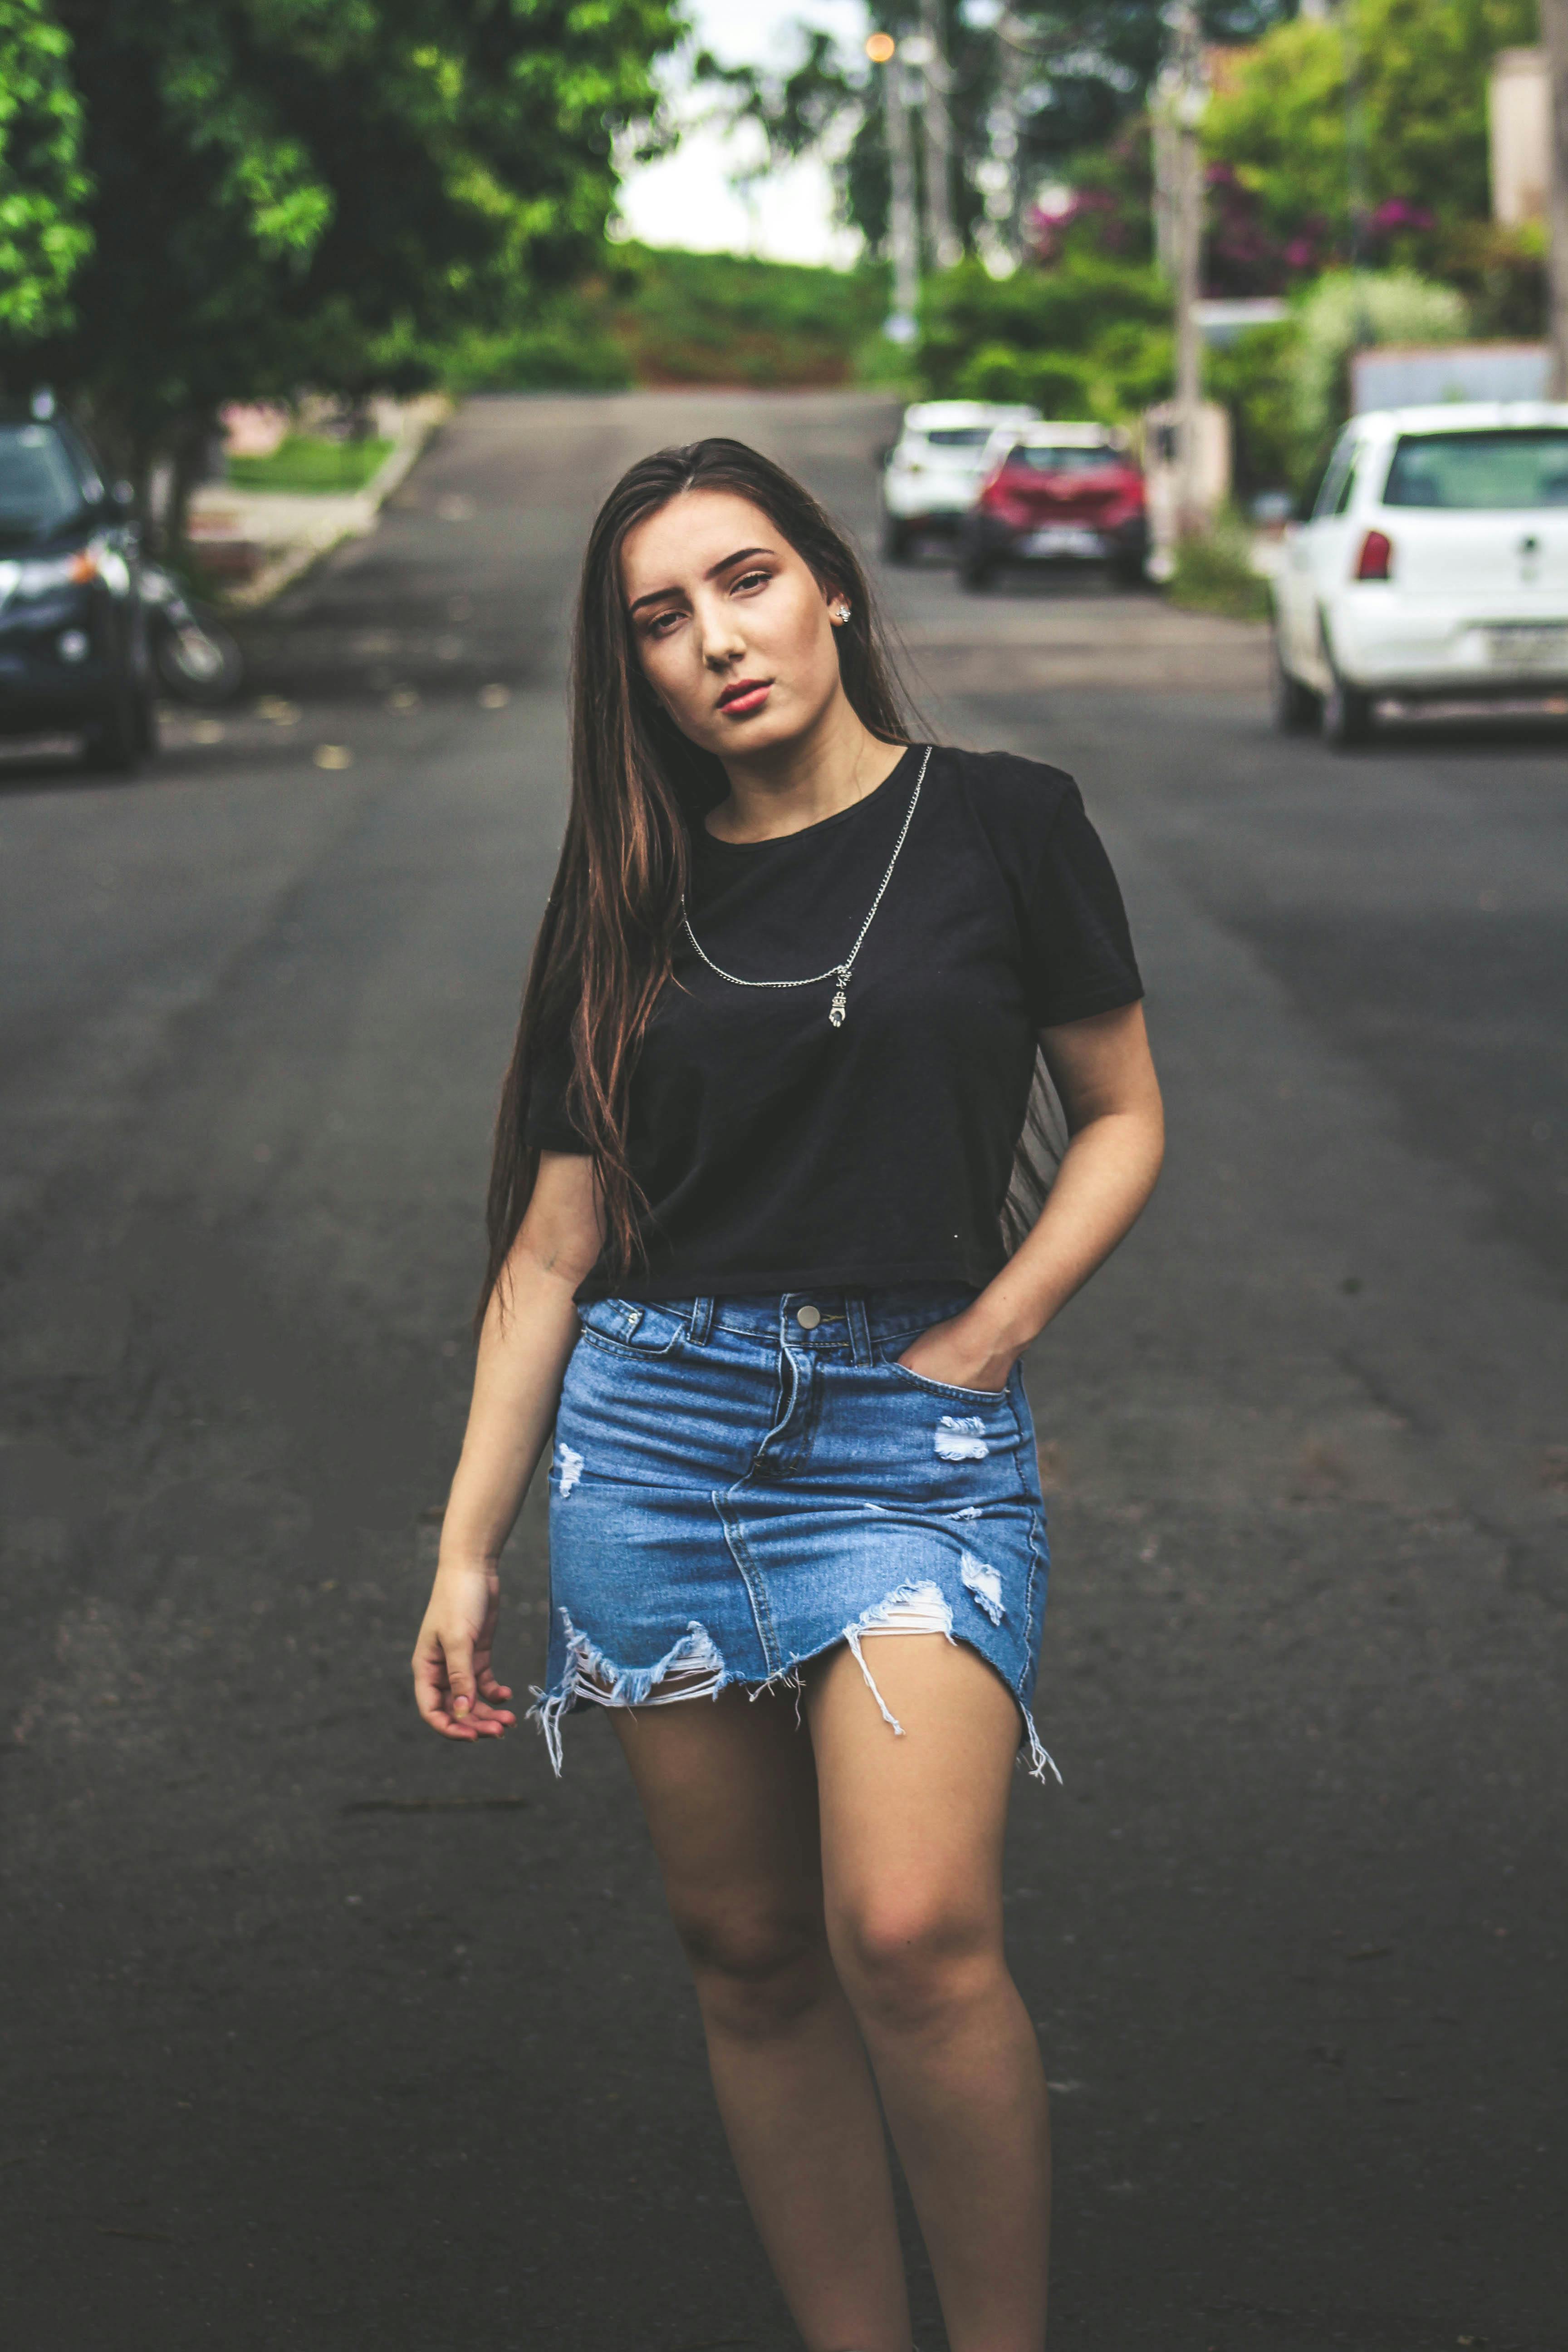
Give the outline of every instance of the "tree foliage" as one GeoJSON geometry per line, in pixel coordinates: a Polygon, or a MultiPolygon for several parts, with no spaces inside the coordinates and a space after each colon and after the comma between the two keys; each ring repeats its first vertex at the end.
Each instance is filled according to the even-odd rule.
{"type": "Polygon", "coordinates": [[[139,473],[159,451],[189,457],[226,397],[290,394],[304,384],[352,394],[424,374],[426,351],[527,285],[548,288],[569,280],[598,249],[616,184],[616,139],[658,113],[652,65],[681,37],[674,0],[54,0],[67,38],[83,244],[68,257],[69,322],[45,310],[7,320],[6,375],[49,379],[88,409],[118,463],[139,473]]]}
{"type": "Polygon", "coordinates": [[[1447,344],[1464,339],[1468,325],[1466,304],[1455,289],[1424,280],[1412,271],[1331,272],[1320,278],[1298,310],[1294,381],[1296,423],[1306,446],[1321,446],[1332,437],[1346,412],[1347,373],[1352,355],[1359,348],[1380,343],[1447,344]]]}
{"type": "Polygon", "coordinates": [[[931,395],[1033,401],[1048,415],[1119,422],[1170,391],[1173,359],[1168,291],[1155,271],[1077,247],[1051,269],[1026,268],[1002,280],[992,278],[978,262],[967,261],[931,282],[923,312],[920,362],[923,385],[931,395]]]}
{"type": "Polygon", "coordinates": [[[69,72],[69,37],[46,0],[0,0],[0,333],[27,335],[47,331],[68,319],[69,281],[92,241],[83,216],[89,184],[81,165],[82,114],[69,72]]]}
{"type": "MultiPolygon", "coordinates": [[[[1166,0],[1091,0],[1091,5],[1073,5],[1073,0],[1014,0],[1012,14],[1023,26],[1027,40],[1019,62],[1022,80],[1022,142],[1026,157],[1037,170],[1057,169],[1080,150],[1105,145],[1129,119],[1142,113],[1170,48],[1171,35],[1166,0]]],[[[1210,44],[1233,45],[1257,40],[1286,13],[1286,0],[1200,0],[1198,14],[1202,36],[1210,44]]]]}
{"type": "MultiPolygon", "coordinates": [[[[956,0],[943,0],[946,102],[956,166],[955,209],[960,227],[971,237],[982,216],[981,169],[992,156],[997,105],[1005,95],[1016,113],[1019,168],[1025,197],[1088,150],[1108,147],[1141,115],[1171,46],[1164,0],[1088,0],[1088,5],[1014,5],[1008,12],[1016,37],[1004,43],[993,25],[973,22],[956,0]]],[[[888,234],[889,182],[880,73],[842,55],[828,34],[799,24],[797,60],[780,69],[723,67],[704,52],[697,73],[722,91],[730,120],[752,121],[763,133],[768,167],[813,149],[828,148],[836,157],[842,216],[878,251],[888,234]]],[[[1206,38],[1231,43],[1254,39],[1279,18],[1289,0],[1203,0],[1200,15],[1206,38]]],[[[898,38],[922,28],[920,0],[869,0],[868,20],[898,38]]]]}
{"type": "Polygon", "coordinates": [[[1350,253],[1353,193],[1358,173],[1364,210],[1361,228],[1382,259],[1416,259],[1426,239],[1489,214],[1487,98],[1489,71],[1496,50],[1535,38],[1535,0],[1345,0],[1331,18],[1299,18],[1275,28],[1238,62],[1207,110],[1203,134],[1209,152],[1254,199],[1267,226],[1279,238],[1297,241],[1303,268],[1350,253]]]}

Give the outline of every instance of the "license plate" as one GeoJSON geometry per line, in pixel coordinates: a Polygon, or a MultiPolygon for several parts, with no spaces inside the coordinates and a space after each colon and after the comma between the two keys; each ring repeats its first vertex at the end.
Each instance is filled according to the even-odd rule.
{"type": "Polygon", "coordinates": [[[1104,551],[1104,541],[1099,532],[1080,527],[1051,526],[1037,530],[1025,536],[1019,543],[1020,552],[1033,556],[1072,556],[1099,557],[1104,551]]]}
{"type": "Polygon", "coordinates": [[[1490,628],[1488,633],[1489,659],[1496,666],[1521,669],[1568,670],[1568,624],[1559,625],[1510,625],[1490,628]]]}

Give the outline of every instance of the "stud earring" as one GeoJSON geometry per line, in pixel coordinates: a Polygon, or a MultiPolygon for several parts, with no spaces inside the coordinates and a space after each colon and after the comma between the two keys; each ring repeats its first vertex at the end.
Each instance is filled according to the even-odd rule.
{"type": "Polygon", "coordinates": [[[829,608],[830,620],[837,625],[843,625],[850,619],[852,609],[847,600],[841,598],[829,608]]]}

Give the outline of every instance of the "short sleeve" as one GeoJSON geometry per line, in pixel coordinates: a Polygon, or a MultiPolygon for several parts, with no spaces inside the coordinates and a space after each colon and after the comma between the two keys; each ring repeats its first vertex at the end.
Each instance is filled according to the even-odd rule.
{"type": "Polygon", "coordinates": [[[566,1108],[566,1097],[572,1073],[572,1056],[570,1040],[564,1038],[542,1049],[533,1073],[524,1124],[524,1140],[527,1148],[584,1155],[592,1149],[573,1123],[566,1108]]]}
{"type": "Polygon", "coordinates": [[[1087,814],[1077,785],[1068,783],[1059,799],[1024,908],[1026,993],[1031,1015],[1037,1028],[1055,1026],[1136,1003],[1143,994],[1121,891],[1107,853],[1087,814]]]}

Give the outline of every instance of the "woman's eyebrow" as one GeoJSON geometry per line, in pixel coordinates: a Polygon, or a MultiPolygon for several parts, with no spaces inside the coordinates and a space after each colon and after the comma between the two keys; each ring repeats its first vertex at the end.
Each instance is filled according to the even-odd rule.
{"type": "MultiPolygon", "coordinates": [[[[735,564],[752,556],[772,554],[773,551],[762,545],[735,551],[711,566],[703,576],[710,581],[735,564]]],[[[645,605],[679,595],[683,593],[679,587],[670,586],[649,592],[633,601],[626,610],[633,614],[645,605]]]]}

